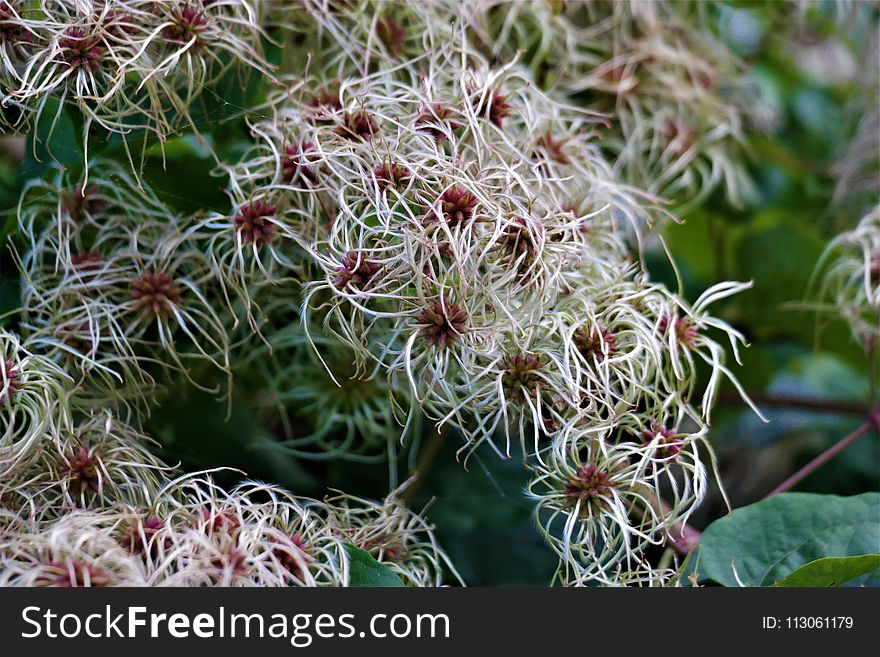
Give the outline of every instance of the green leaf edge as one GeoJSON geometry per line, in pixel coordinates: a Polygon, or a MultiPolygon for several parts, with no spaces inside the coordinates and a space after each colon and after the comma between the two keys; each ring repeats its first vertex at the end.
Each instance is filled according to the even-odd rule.
{"type": "Polygon", "coordinates": [[[351,544],[346,544],[345,549],[348,555],[350,568],[349,586],[357,588],[366,587],[404,587],[403,583],[399,576],[386,566],[376,560],[367,552],[351,544]]]}
{"type": "Polygon", "coordinates": [[[842,557],[825,557],[806,563],[785,577],[775,582],[772,587],[837,587],[880,568],[880,554],[867,554],[858,556],[842,557]]]}

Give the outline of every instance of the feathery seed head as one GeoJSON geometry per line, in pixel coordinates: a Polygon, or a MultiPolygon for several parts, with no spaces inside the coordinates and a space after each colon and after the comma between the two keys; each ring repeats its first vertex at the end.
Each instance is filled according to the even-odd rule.
{"type": "Polygon", "coordinates": [[[522,352],[506,356],[502,362],[503,372],[501,379],[505,394],[511,398],[521,403],[536,395],[543,382],[541,372],[545,363],[545,358],[539,355],[522,352]]]}
{"type": "Polygon", "coordinates": [[[444,348],[449,346],[464,335],[468,329],[468,319],[467,312],[460,304],[443,299],[429,302],[428,306],[422,310],[418,317],[419,332],[428,343],[439,348],[444,348]]]}
{"type": "Polygon", "coordinates": [[[565,506],[572,508],[579,506],[581,517],[586,519],[596,515],[602,510],[608,508],[608,498],[611,494],[614,487],[609,472],[593,464],[579,465],[573,476],[564,484],[565,506]]]}
{"type": "Polygon", "coordinates": [[[2,376],[0,391],[0,401],[11,405],[15,403],[15,392],[21,386],[20,373],[14,362],[10,359],[3,359],[0,363],[0,373],[2,376]]]}
{"type": "Polygon", "coordinates": [[[368,141],[372,139],[379,129],[378,125],[374,117],[366,110],[361,109],[359,110],[349,111],[344,114],[341,125],[336,128],[336,134],[351,140],[358,139],[368,141]]]}
{"type": "Polygon", "coordinates": [[[391,162],[378,166],[374,170],[374,174],[378,185],[380,189],[385,189],[389,187],[400,188],[404,187],[413,174],[407,167],[395,162],[391,162]]]}
{"type": "Polygon", "coordinates": [[[316,181],[317,177],[316,166],[310,162],[308,156],[316,152],[315,143],[305,140],[304,141],[296,142],[285,147],[285,153],[282,160],[282,173],[285,181],[289,183],[299,182],[312,183],[316,181]]]}
{"type": "Polygon", "coordinates": [[[79,27],[70,27],[64,33],[58,43],[63,59],[73,69],[83,69],[90,72],[95,72],[100,68],[105,49],[100,36],[87,34],[85,28],[79,27]]]}
{"type": "Polygon", "coordinates": [[[140,279],[136,279],[131,282],[130,295],[133,300],[132,306],[143,317],[153,317],[163,319],[173,314],[175,307],[180,305],[180,284],[175,281],[170,274],[163,271],[145,271],[140,279]]]}
{"type": "Polygon", "coordinates": [[[257,247],[270,242],[276,229],[275,224],[271,221],[275,216],[277,210],[276,206],[260,200],[255,200],[241,206],[234,218],[234,224],[243,244],[254,243],[257,247]]]}
{"type": "Polygon", "coordinates": [[[367,289],[373,279],[382,267],[380,263],[365,259],[355,252],[350,252],[342,258],[342,265],[336,268],[337,275],[335,279],[334,283],[337,288],[342,289],[350,285],[355,288],[362,290],[367,289]]]}
{"type": "Polygon", "coordinates": [[[168,41],[183,45],[193,41],[193,47],[197,48],[203,45],[203,35],[207,28],[208,19],[203,8],[191,3],[188,0],[182,4],[172,8],[168,16],[171,24],[165,27],[162,34],[168,41]]]}
{"type": "MultiPolygon", "coordinates": [[[[445,190],[440,196],[437,203],[441,220],[446,222],[451,227],[464,225],[470,221],[478,204],[476,196],[470,191],[463,187],[456,185],[445,190]]],[[[432,208],[426,216],[426,222],[431,223],[437,220],[437,212],[432,208]]]]}
{"type": "Polygon", "coordinates": [[[51,560],[37,566],[38,572],[33,581],[34,586],[41,587],[81,588],[86,587],[105,587],[110,585],[111,581],[109,574],[96,566],[76,559],[68,559],[64,561],[57,561],[51,560]]]}

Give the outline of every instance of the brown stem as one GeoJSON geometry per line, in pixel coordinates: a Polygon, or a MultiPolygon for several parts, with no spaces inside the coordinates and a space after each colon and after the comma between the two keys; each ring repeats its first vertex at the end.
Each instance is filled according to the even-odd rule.
{"type": "MultiPolygon", "coordinates": [[[[863,416],[870,413],[870,406],[861,402],[855,402],[821,399],[814,399],[795,396],[766,393],[749,393],[749,397],[758,405],[785,408],[797,408],[822,412],[830,412],[854,414],[863,416]]],[[[720,391],[718,401],[727,404],[744,404],[738,393],[733,391],[720,391]]]]}
{"type": "Polygon", "coordinates": [[[412,474],[412,483],[405,489],[401,495],[401,500],[406,504],[412,499],[415,493],[421,486],[427,473],[429,472],[442,444],[442,437],[439,431],[435,429],[431,434],[426,445],[419,455],[419,458],[412,474]]]}
{"type": "Polygon", "coordinates": [[[826,450],[792,475],[769,493],[767,497],[788,491],[809,475],[835,456],[873,430],[880,433],[880,409],[876,409],[869,414],[869,419],[857,429],[826,450]]]}

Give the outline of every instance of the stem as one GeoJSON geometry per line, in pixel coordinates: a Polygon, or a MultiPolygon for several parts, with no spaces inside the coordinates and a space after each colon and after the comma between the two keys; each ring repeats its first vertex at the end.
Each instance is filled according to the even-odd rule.
{"type": "MultiPolygon", "coordinates": [[[[796,396],[767,393],[749,393],[749,397],[757,404],[773,407],[790,408],[797,408],[821,412],[833,412],[859,415],[863,416],[870,413],[870,407],[864,403],[835,400],[805,398],[796,396]]],[[[730,391],[721,391],[718,398],[720,403],[731,404],[743,404],[742,400],[737,393],[730,391]]]]}
{"type": "Polygon", "coordinates": [[[442,437],[440,431],[435,429],[431,434],[427,443],[421,453],[412,474],[412,482],[401,494],[400,498],[406,505],[413,498],[414,494],[420,487],[425,477],[430,470],[442,444],[442,437]]]}
{"type": "Polygon", "coordinates": [[[818,456],[792,475],[769,493],[767,497],[788,491],[809,475],[835,456],[873,430],[880,432],[880,408],[871,412],[868,420],[857,429],[818,456]]]}

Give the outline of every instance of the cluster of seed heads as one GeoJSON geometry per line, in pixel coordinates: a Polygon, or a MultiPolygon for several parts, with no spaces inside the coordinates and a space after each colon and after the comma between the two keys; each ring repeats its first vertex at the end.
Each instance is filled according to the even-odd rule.
{"type": "Polygon", "coordinates": [[[528,488],[538,526],[559,558],[558,581],[567,584],[663,584],[672,572],[653,568],[646,554],[685,522],[705,492],[712,455],[707,439],[715,395],[724,378],[739,386],[726,364],[725,338],[735,358],[744,336],[708,312],[708,306],[749,286],[720,282],[692,302],[650,279],[641,255],[654,226],[670,216],[655,199],[661,193],[696,202],[721,182],[733,198],[746,183],[734,163],[744,109],[726,92],[742,73],[727,52],[689,26],[687,11],[672,3],[471,3],[463,10],[450,0],[410,3],[305,1],[301,3],[195,2],[46,2],[38,20],[8,0],[0,3],[0,61],[13,102],[38,111],[49,96],[76,103],[88,121],[117,132],[143,126],[165,136],[200,91],[238,63],[270,75],[260,53],[260,36],[294,34],[284,56],[303,63],[294,76],[280,76],[250,123],[251,144],[239,159],[218,164],[230,202],[228,211],[174,212],[126,167],[96,158],[88,162],[89,182],[62,171],[26,186],[19,205],[16,261],[23,277],[20,335],[0,334],[0,467],[4,508],[0,513],[0,584],[337,585],[349,582],[347,544],[363,548],[412,585],[437,585],[451,568],[422,516],[406,509],[395,491],[381,504],[343,496],[320,502],[297,498],[273,486],[249,483],[224,492],[206,475],[181,475],[149,455],[150,440],[137,429],[162,383],[175,377],[226,396],[199,378],[207,368],[260,389],[255,411],[283,433],[273,448],[304,458],[394,459],[417,442],[423,423],[462,436],[461,459],[484,447],[507,459],[517,453],[533,476],[528,488]],[[596,105],[579,109],[571,100],[589,92],[596,105]],[[296,418],[312,425],[307,435],[293,429],[296,418]],[[544,38],[535,49],[522,39],[544,38]]]}
{"type": "Polygon", "coordinates": [[[230,69],[251,68],[271,78],[271,67],[262,56],[261,4],[244,0],[170,0],[162,3],[149,0],[1,0],[0,5],[0,104],[5,122],[19,128],[37,124],[44,112],[56,112],[42,119],[55,126],[58,110],[50,110],[49,100],[76,105],[84,117],[84,138],[87,142],[92,124],[123,137],[146,129],[162,140],[181,126],[196,127],[189,110],[202,92],[230,69]]]}
{"type": "MultiPolygon", "coordinates": [[[[67,408],[64,414],[77,416],[77,421],[53,431],[48,429],[11,468],[7,460],[0,490],[0,586],[347,586],[351,580],[349,545],[363,550],[396,572],[403,582],[415,586],[439,586],[446,572],[455,572],[433,537],[431,525],[400,503],[397,490],[381,503],[340,496],[324,501],[296,497],[272,485],[248,481],[227,492],[215,484],[208,474],[183,475],[150,455],[151,440],[105,409],[89,416],[67,408]]],[[[39,374],[26,359],[21,370],[29,372],[21,389],[35,388],[39,374]]],[[[1,336],[3,347],[16,344],[7,334],[1,336]]]]}

